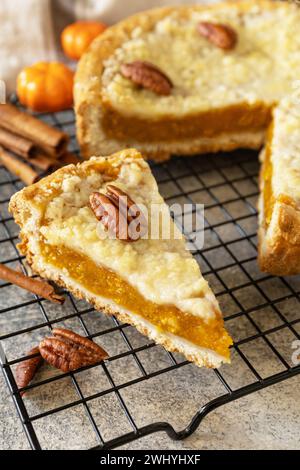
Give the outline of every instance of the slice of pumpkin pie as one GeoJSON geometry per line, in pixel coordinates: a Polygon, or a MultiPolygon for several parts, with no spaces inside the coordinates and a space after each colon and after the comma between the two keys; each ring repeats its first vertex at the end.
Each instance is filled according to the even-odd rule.
{"type": "Polygon", "coordinates": [[[198,264],[186,248],[184,239],[171,219],[168,208],[158,191],[157,185],[148,165],[136,150],[128,149],[108,157],[93,158],[81,164],[66,167],[15,194],[10,201],[10,209],[21,228],[19,249],[36,273],[65,287],[77,297],[86,299],[103,312],[116,315],[119,319],[134,326],[141,332],[170,351],[178,351],[199,366],[216,367],[229,361],[229,347],[232,341],[225,329],[217,300],[201,274],[198,264]],[[167,237],[165,231],[166,225],[170,229],[167,237]]]}

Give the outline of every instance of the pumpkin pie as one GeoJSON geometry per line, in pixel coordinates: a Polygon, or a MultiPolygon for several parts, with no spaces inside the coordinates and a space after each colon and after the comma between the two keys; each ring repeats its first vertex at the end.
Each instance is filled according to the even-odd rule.
{"type": "Polygon", "coordinates": [[[10,201],[10,210],[21,228],[19,248],[36,273],[66,288],[77,297],[86,299],[103,312],[116,315],[120,320],[135,326],[141,332],[170,351],[178,351],[199,366],[216,367],[229,361],[229,347],[233,343],[225,329],[217,300],[201,274],[198,264],[186,247],[185,240],[170,217],[168,208],[158,191],[157,185],[148,165],[139,152],[129,149],[107,157],[94,157],[84,163],[65,167],[15,194],[10,201]],[[129,201],[130,216],[134,222],[140,216],[136,238],[128,231],[118,231],[111,221],[115,214],[121,219],[129,223],[123,212],[124,206],[115,204],[125,194],[129,201]],[[157,227],[157,220],[161,220],[160,231],[153,237],[151,229],[157,227]],[[169,236],[165,236],[164,227],[169,227],[169,236]],[[132,207],[139,208],[134,217],[132,207]]]}
{"type": "Polygon", "coordinates": [[[270,123],[272,108],[291,88],[291,84],[300,73],[299,48],[300,9],[294,3],[268,0],[242,0],[218,3],[213,5],[165,8],[156,9],[140,13],[109,28],[95,40],[89,50],[80,61],[75,80],[75,101],[78,138],[83,155],[88,158],[92,155],[106,155],[127,147],[134,147],[150,158],[158,160],[167,158],[172,154],[182,155],[203,153],[240,148],[260,148],[264,142],[266,129],[270,123]],[[169,83],[170,87],[169,93],[161,93],[144,78],[147,71],[143,70],[141,79],[141,62],[155,66],[169,83]],[[135,77],[130,72],[128,67],[136,66],[135,77]],[[226,44],[226,33],[232,41],[226,44]]]}
{"type": "Polygon", "coordinates": [[[300,273],[300,147],[299,143],[300,121],[300,106],[297,95],[293,94],[280,101],[279,105],[274,109],[272,122],[268,130],[265,146],[261,153],[262,164],[260,178],[259,219],[259,263],[262,270],[278,275],[291,275],[300,273]]]}

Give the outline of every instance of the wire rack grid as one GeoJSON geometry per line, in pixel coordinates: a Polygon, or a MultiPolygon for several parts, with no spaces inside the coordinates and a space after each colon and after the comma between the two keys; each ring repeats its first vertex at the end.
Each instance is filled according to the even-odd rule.
{"type": "MultiPolygon", "coordinates": [[[[260,272],[256,263],[256,212],[258,161],[256,152],[243,150],[232,153],[185,158],[176,157],[165,163],[151,165],[161,192],[168,203],[205,203],[205,248],[196,247],[189,233],[184,234],[192,245],[194,254],[217,296],[225,316],[226,326],[234,338],[231,365],[215,370],[200,369],[184,360],[180,355],[169,353],[138,333],[135,329],[93,310],[87,303],[77,300],[66,292],[67,300],[62,308],[4,282],[0,286],[0,358],[4,377],[32,449],[50,448],[47,432],[52,434],[51,444],[56,448],[89,448],[98,449],[115,448],[152,433],[164,430],[173,440],[182,439],[192,434],[209,412],[222,405],[289,378],[300,372],[300,366],[292,363],[292,345],[300,337],[299,277],[276,278],[260,272]],[[103,363],[66,374],[44,367],[38,373],[33,383],[26,388],[27,394],[22,397],[15,381],[14,372],[17,364],[27,358],[26,352],[55,326],[64,326],[87,336],[105,347],[111,356],[103,363]],[[53,444],[53,436],[57,436],[57,442],[53,444]],[[185,414],[180,413],[185,403],[185,414]]],[[[26,263],[16,248],[18,241],[18,230],[6,208],[11,195],[22,187],[22,183],[1,166],[0,171],[1,216],[0,225],[0,262],[26,271],[26,263]]],[[[61,113],[40,115],[41,119],[69,133],[71,139],[70,150],[78,153],[73,111],[66,111],[61,113]]]]}

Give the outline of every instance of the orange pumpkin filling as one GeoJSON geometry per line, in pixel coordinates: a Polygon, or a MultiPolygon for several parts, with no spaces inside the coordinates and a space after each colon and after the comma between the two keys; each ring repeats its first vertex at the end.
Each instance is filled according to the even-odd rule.
{"type": "Polygon", "coordinates": [[[108,136],[122,140],[127,140],[132,137],[138,141],[167,141],[190,138],[203,137],[212,137],[224,133],[242,131],[255,131],[265,129],[271,120],[271,108],[262,103],[258,103],[251,105],[245,103],[240,105],[228,106],[228,107],[210,111],[180,119],[169,118],[153,121],[131,117],[126,117],[109,108],[106,108],[102,120],[102,126],[108,136]]]}
{"type": "Polygon", "coordinates": [[[67,269],[70,277],[92,293],[110,299],[118,305],[135,313],[146,320],[158,329],[164,332],[169,332],[199,346],[211,349],[225,357],[229,357],[229,347],[233,342],[224,328],[221,315],[217,314],[215,319],[206,323],[199,317],[186,313],[171,305],[160,305],[147,300],[133,287],[115,273],[104,267],[96,264],[89,258],[80,253],[63,246],[53,246],[41,244],[41,253],[47,262],[59,269],[67,269]]]}

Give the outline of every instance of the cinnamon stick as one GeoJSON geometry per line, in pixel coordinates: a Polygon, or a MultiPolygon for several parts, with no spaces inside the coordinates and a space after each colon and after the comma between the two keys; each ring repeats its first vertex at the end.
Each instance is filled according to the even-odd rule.
{"type": "Polygon", "coordinates": [[[29,141],[29,140],[12,133],[0,127],[0,144],[6,149],[27,160],[34,166],[45,171],[47,171],[52,168],[59,167],[58,162],[54,158],[47,155],[38,149],[33,142],[29,141]]]}
{"type": "Polygon", "coordinates": [[[38,173],[34,170],[27,164],[19,160],[15,157],[11,155],[7,152],[0,146],[0,160],[5,167],[23,181],[27,185],[33,184],[38,181],[39,177],[38,173]]]}
{"type": "Polygon", "coordinates": [[[20,156],[26,158],[33,152],[34,148],[34,143],[30,141],[7,130],[0,127],[0,145],[3,145],[6,149],[10,150],[20,156]]]}
{"type": "Polygon", "coordinates": [[[61,165],[62,166],[71,164],[75,164],[79,163],[79,159],[78,158],[75,154],[70,152],[66,152],[59,158],[59,162],[61,165]]]}
{"type": "Polygon", "coordinates": [[[15,271],[0,263],[0,279],[7,281],[39,296],[51,301],[55,303],[63,304],[65,300],[63,296],[56,294],[54,289],[48,282],[44,281],[26,276],[22,272],[15,271]]]}
{"type": "Polygon", "coordinates": [[[0,106],[0,126],[24,138],[26,138],[33,142],[44,150],[49,155],[57,157],[65,152],[69,139],[68,135],[52,127],[29,114],[21,111],[16,107],[10,104],[4,104],[0,106]]]}
{"type": "Polygon", "coordinates": [[[51,169],[55,169],[60,167],[60,165],[59,161],[52,158],[39,151],[32,152],[32,156],[28,157],[28,161],[34,166],[44,171],[48,171],[51,169]]]}

